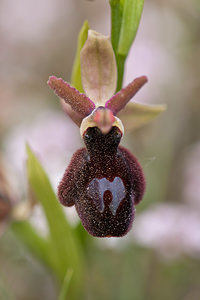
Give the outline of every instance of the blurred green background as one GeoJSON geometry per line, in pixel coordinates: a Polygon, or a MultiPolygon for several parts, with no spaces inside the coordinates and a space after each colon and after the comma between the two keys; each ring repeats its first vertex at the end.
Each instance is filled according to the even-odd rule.
{"type": "MultiPolygon", "coordinates": [[[[78,219],[73,208],[65,208],[68,220],[72,227],[74,235],[81,236],[82,248],[83,273],[81,295],[78,299],[155,300],[196,300],[200,299],[200,116],[200,0],[168,0],[146,0],[142,17],[137,36],[127,59],[124,84],[141,75],[148,75],[149,83],[135,96],[135,101],[152,104],[167,104],[168,110],[151,124],[136,131],[127,133],[121,142],[137,156],[144,169],[147,182],[147,190],[143,200],[137,208],[136,218],[132,229],[126,237],[118,239],[101,239],[91,238],[78,223],[78,219]]],[[[60,0],[54,1],[0,0],[0,154],[5,167],[1,166],[1,172],[5,173],[13,192],[14,201],[25,200],[27,193],[25,141],[29,143],[40,159],[55,189],[74,151],[82,145],[78,129],[61,110],[59,102],[45,83],[52,74],[70,81],[71,71],[76,48],[77,35],[85,19],[88,19],[91,29],[110,35],[110,10],[108,1],[60,0]]],[[[57,299],[61,285],[55,275],[23,245],[10,228],[8,223],[0,225],[0,300],[14,299],[19,300],[57,299]]],[[[44,237],[47,233],[47,227],[40,207],[36,206],[29,217],[30,221],[44,237]]]]}

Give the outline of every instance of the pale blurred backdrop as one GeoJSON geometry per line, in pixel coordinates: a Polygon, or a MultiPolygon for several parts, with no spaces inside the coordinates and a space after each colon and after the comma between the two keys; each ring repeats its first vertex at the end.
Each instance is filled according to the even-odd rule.
{"type": "MultiPolygon", "coordinates": [[[[148,299],[195,300],[200,299],[200,71],[200,0],[145,0],[144,10],[136,38],[127,59],[124,84],[141,75],[147,75],[150,82],[135,96],[135,101],[152,104],[167,104],[168,108],[166,112],[148,126],[134,132],[127,133],[122,142],[127,147],[136,155],[143,166],[147,181],[146,195],[137,210],[135,223],[132,230],[125,238],[99,240],[94,238],[97,251],[93,251],[93,245],[87,248],[88,270],[86,276],[86,292],[82,299],[105,299],[144,300],[148,299]]],[[[0,0],[0,153],[6,167],[8,177],[18,200],[25,197],[27,186],[25,167],[25,141],[29,143],[41,160],[50,177],[55,189],[74,151],[82,145],[78,128],[62,111],[58,100],[46,84],[49,76],[53,74],[69,82],[76,48],[77,34],[86,18],[91,28],[104,34],[110,35],[110,10],[108,0],[96,0],[92,1],[80,0],[17,0],[0,0]]],[[[0,237],[0,292],[0,299],[33,300],[45,299],[52,300],[56,299],[58,287],[54,278],[35,258],[31,256],[7,229],[0,237]]],[[[46,233],[42,213],[36,209],[31,218],[33,223],[46,233]]],[[[73,208],[67,208],[67,215],[73,224],[77,223],[78,219],[73,208]]]]}

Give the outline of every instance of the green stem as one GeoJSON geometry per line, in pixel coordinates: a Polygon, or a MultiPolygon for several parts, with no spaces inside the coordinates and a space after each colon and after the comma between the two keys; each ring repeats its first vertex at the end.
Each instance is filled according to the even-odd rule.
{"type": "Polygon", "coordinates": [[[124,68],[125,64],[126,56],[118,55],[117,53],[116,59],[118,72],[117,87],[117,91],[121,90],[123,84],[124,68]]]}

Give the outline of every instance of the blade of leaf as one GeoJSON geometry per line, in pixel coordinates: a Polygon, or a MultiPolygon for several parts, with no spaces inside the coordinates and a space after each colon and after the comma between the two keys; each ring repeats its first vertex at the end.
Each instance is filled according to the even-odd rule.
{"type": "Polygon", "coordinates": [[[144,0],[124,0],[123,12],[122,21],[119,40],[118,46],[117,53],[123,56],[127,56],[130,48],[136,35],[140,20],[143,8],[144,2],[144,0]]]}
{"type": "Polygon", "coordinates": [[[14,233],[18,238],[25,246],[27,248],[44,263],[49,267],[54,268],[52,262],[49,244],[48,240],[47,240],[40,236],[29,222],[25,220],[26,221],[16,221],[12,222],[11,227],[11,228],[14,233]]]}
{"type": "Polygon", "coordinates": [[[58,300],[67,300],[67,296],[69,288],[70,283],[72,278],[73,272],[73,270],[69,269],[68,269],[65,276],[61,289],[60,294],[58,300]]]}
{"type": "Polygon", "coordinates": [[[89,27],[88,21],[85,21],[80,31],[78,38],[76,55],[75,56],[74,62],[72,70],[71,80],[71,84],[78,90],[82,93],[83,92],[84,92],[82,85],[81,75],[80,62],[80,52],[85,43],[87,39],[89,27]]]}
{"type": "Polygon", "coordinates": [[[12,288],[11,286],[7,286],[3,279],[0,276],[0,299],[5,300],[15,300],[16,298],[13,293],[12,288]]]}
{"type": "Polygon", "coordinates": [[[82,276],[83,260],[82,255],[81,246],[79,241],[75,235],[73,230],[70,226],[67,221],[63,210],[57,199],[57,198],[53,190],[47,175],[39,162],[36,157],[31,150],[29,146],[27,146],[27,153],[28,157],[27,164],[27,169],[30,186],[38,201],[42,205],[47,221],[49,229],[50,237],[51,244],[55,254],[55,258],[57,263],[57,274],[60,279],[63,280],[67,269],[70,268],[74,270],[74,274],[72,282],[72,286],[74,287],[74,292],[76,293],[80,291],[80,287],[82,283],[82,276]]]}
{"type": "Polygon", "coordinates": [[[117,80],[117,86],[116,91],[117,91],[121,90],[123,82],[124,66],[126,58],[126,55],[122,55],[118,54],[118,46],[120,35],[122,20],[122,16],[124,4],[124,0],[110,0],[109,3],[110,3],[111,11],[111,39],[112,45],[115,55],[117,67],[117,75],[118,73],[117,80]]]}
{"type": "Polygon", "coordinates": [[[119,117],[122,121],[124,125],[126,131],[129,131],[137,129],[149,123],[150,122],[161,113],[165,111],[166,109],[166,105],[148,105],[132,102],[131,102],[125,107],[127,108],[119,113],[119,117]]]}
{"type": "Polygon", "coordinates": [[[109,3],[110,3],[111,11],[111,40],[113,49],[116,55],[117,48],[118,50],[118,45],[120,33],[122,18],[123,7],[123,3],[119,0],[110,0],[109,3]]]}

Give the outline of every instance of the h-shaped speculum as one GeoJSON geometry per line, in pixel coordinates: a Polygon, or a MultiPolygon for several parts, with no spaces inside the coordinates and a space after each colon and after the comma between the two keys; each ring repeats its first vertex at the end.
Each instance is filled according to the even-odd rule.
{"type": "Polygon", "coordinates": [[[105,178],[100,179],[96,178],[95,178],[90,182],[88,186],[87,191],[88,196],[92,198],[97,208],[100,212],[103,212],[105,208],[104,200],[104,196],[106,191],[110,191],[112,198],[111,203],[110,201],[109,207],[113,215],[115,216],[118,208],[121,202],[122,202],[126,195],[126,190],[124,185],[123,182],[120,177],[115,177],[113,181],[111,182],[105,178]]]}

